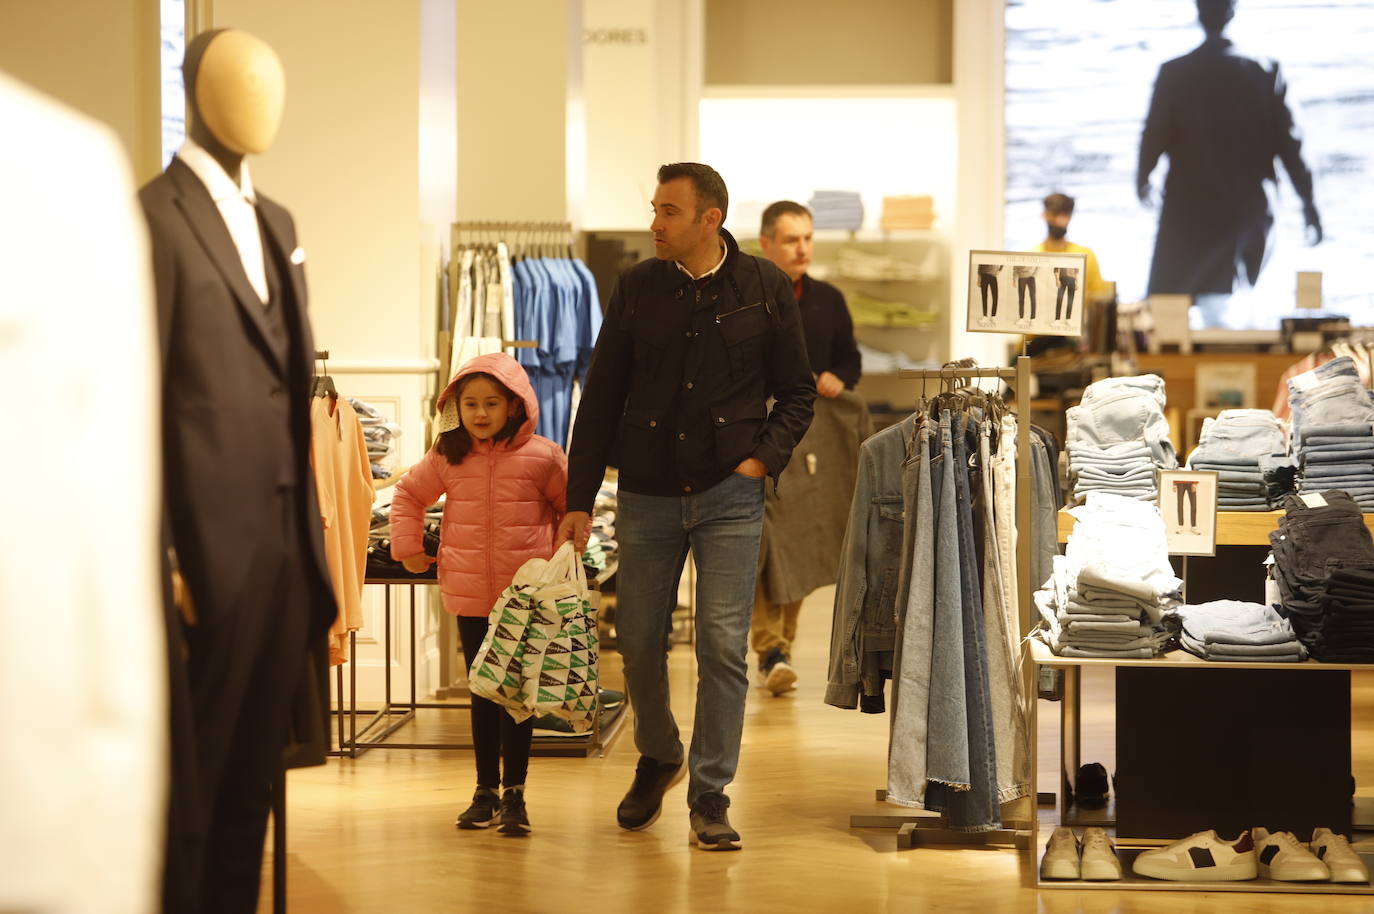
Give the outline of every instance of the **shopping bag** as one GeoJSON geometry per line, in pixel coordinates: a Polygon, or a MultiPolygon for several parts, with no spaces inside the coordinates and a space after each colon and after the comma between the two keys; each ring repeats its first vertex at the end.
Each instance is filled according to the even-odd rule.
{"type": "Polygon", "coordinates": [[[595,609],[591,600],[580,558],[571,543],[564,543],[549,560],[531,559],[519,568],[512,582],[493,606],[486,637],[469,673],[471,692],[504,706],[516,721],[522,721],[534,713],[550,713],[570,722],[577,733],[590,728],[594,719],[598,681],[598,647],[595,609]]]}

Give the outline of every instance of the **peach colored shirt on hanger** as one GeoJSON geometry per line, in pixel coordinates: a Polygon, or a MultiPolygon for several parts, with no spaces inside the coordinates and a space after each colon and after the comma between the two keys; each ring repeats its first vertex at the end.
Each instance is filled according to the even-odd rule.
{"type": "Polygon", "coordinates": [[[326,556],[339,610],[329,636],[331,666],[348,660],[348,633],[362,628],[361,600],[366,566],[366,554],[374,493],[364,434],[354,409],[345,398],[319,397],[313,399],[311,410],[312,428],[311,454],[319,500],[326,556]]]}

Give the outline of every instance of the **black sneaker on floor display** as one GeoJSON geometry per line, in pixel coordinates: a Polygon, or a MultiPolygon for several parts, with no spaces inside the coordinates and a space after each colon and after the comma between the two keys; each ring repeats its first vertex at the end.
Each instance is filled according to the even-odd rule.
{"type": "Polygon", "coordinates": [[[602,708],[608,710],[612,709],[622,704],[625,699],[625,692],[611,689],[601,689],[599,693],[599,700],[602,708]]]}
{"type": "Polygon", "coordinates": [[[523,786],[506,789],[500,801],[500,816],[501,822],[498,832],[506,836],[525,836],[531,833],[531,828],[526,809],[523,786]]]}
{"type": "Polygon", "coordinates": [[[533,725],[533,735],[541,738],[554,737],[565,738],[586,736],[590,732],[577,733],[570,722],[551,714],[544,714],[535,718],[533,725]]]}
{"type": "Polygon", "coordinates": [[[797,674],[790,664],[788,656],[778,648],[774,648],[760,660],[760,674],[763,687],[777,697],[796,688],[797,674]]]}
{"type": "Polygon", "coordinates": [[[685,763],[660,763],[650,758],[641,756],[637,765],[635,776],[630,788],[617,809],[617,820],[620,827],[629,830],[641,830],[653,824],[661,813],[662,800],[665,793],[682,779],[686,770],[685,763]]]}
{"type": "Polygon", "coordinates": [[[466,830],[485,829],[494,823],[499,817],[500,797],[494,789],[479,786],[474,793],[472,804],[457,817],[455,824],[457,828],[466,830]]]}
{"type": "Polygon", "coordinates": [[[1075,801],[1080,808],[1102,808],[1107,805],[1109,790],[1109,783],[1106,769],[1102,764],[1094,762],[1080,766],[1075,779],[1075,801]]]}
{"type": "Polygon", "coordinates": [[[742,849],[740,835],[731,826],[728,820],[727,811],[730,801],[725,795],[717,793],[708,793],[699,798],[692,807],[689,818],[690,823],[689,842],[704,851],[734,850],[742,849]]]}

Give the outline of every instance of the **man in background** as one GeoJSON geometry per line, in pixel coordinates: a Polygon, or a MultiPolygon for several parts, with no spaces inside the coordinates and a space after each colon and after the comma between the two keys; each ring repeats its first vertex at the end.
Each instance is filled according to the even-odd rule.
{"type": "Polygon", "coordinates": [[[784,501],[774,492],[767,496],[762,559],[751,625],[751,646],[757,655],[762,685],[777,697],[796,688],[797,676],[791,657],[802,599],[814,588],[835,582],[833,563],[813,554],[832,528],[835,536],[833,555],[837,555],[853,487],[853,473],[832,464],[844,463],[843,450],[830,457],[832,439],[850,440],[854,447],[862,438],[828,432],[834,423],[825,419],[838,409],[846,416],[841,429],[854,428],[856,415],[868,418],[861,399],[851,394],[853,402],[838,406],[837,399],[860,380],[861,364],[852,321],[844,296],[837,287],[808,275],[813,249],[813,214],[800,203],[784,200],[768,205],[761,219],[760,242],[764,254],[788,276],[799,305],[811,370],[816,378],[817,418],[798,447],[793,474],[806,474],[794,483],[785,476],[779,486],[788,490],[784,501]],[[810,490],[803,496],[798,485],[810,490]]]}
{"type": "Polygon", "coordinates": [[[1035,249],[1041,252],[1085,254],[1085,268],[1086,274],[1083,291],[1086,298],[1106,294],[1110,287],[1102,278],[1095,253],[1090,248],[1069,241],[1067,237],[1068,228],[1074,212],[1075,198],[1055,191],[1043,199],[1043,218],[1046,225],[1046,237],[1035,249]]]}

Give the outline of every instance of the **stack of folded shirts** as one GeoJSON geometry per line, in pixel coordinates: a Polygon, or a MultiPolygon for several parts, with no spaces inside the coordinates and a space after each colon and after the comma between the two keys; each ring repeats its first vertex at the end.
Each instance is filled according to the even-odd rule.
{"type": "Polygon", "coordinates": [[[938,321],[939,315],[935,310],[902,302],[882,300],[860,291],[849,296],[847,302],[853,323],[857,326],[914,327],[930,325],[938,321]]]}
{"type": "Polygon", "coordinates": [[[1307,653],[1288,620],[1282,618],[1271,608],[1260,604],[1229,600],[1219,600],[1201,604],[1181,606],[1176,612],[1182,625],[1180,641],[1184,649],[1209,661],[1230,662],[1298,662],[1305,659],[1307,653]]]}
{"type": "Polygon", "coordinates": [[[941,364],[934,362],[922,362],[912,358],[906,351],[891,352],[880,350],[858,341],[857,346],[860,356],[862,370],[865,375],[894,374],[902,370],[931,369],[938,369],[941,364]]]}
{"type": "Polygon", "coordinates": [[[1342,356],[1287,380],[1292,416],[1294,449],[1300,468],[1300,492],[1346,491],[1363,510],[1374,510],[1374,399],[1359,376],[1353,358],[1342,356]]]}
{"type": "Polygon", "coordinates": [[[1045,624],[1039,635],[1057,655],[1077,657],[1150,658],[1160,653],[1172,638],[1180,582],[1169,565],[1164,523],[1153,505],[1115,495],[1092,493],[1084,507],[1072,509],[1076,521],[1065,555],[1053,557],[1053,575],[1034,597],[1045,624]]]}
{"type": "Polygon", "coordinates": [[[817,229],[840,229],[857,231],[863,226],[864,209],[860,192],[854,191],[816,190],[808,203],[813,217],[813,227],[817,229]]]}
{"type": "Polygon", "coordinates": [[[1188,458],[1188,469],[1218,472],[1218,509],[1230,511],[1266,511],[1270,509],[1269,491],[1260,463],[1262,459],[1287,453],[1287,443],[1283,428],[1269,409],[1230,409],[1204,421],[1198,445],[1188,458]]]}
{"type": "Polygon", "coordinates": [[[387,420],[386,416],[374,407],[358,399],[349,397],[348,402],[354,407],[363,430],[369,462],[373,465],[375,478],[386,478],[387,472],[377,473],[383,462],[395,452],[395,439],[401,433],[398,425],[387,420]]]}
{"type": "Polygon", "coordinates": [[[1270,534],[1274,564],[1274,576],[1280,593],[1280,614],[1288,620],[1314,659],[1331,662],[1368,662],[1374,659],[1374,544],[1358,504],[1342,491],[1287,496],[1279,528],[1270,534]]]}
{"type": "Polygon", "coordinates": [[[931,246],[920,264],[910,260],[882,253],[876,253],[848,244],[840,250],[836,258],[835,269],[840,277],[851,279],[882,281],[914,281],[937,278],[938,268],[935,256],[936,247],[931,246]]]}
{"type": "Polygon", "coordinates": [[[1102,379],[1086,387],[1079,405],[1067,410],[1067,445],[1070,480],[1074,503],[1083,504],[1091,492],[1103,492],[1144,501],[1154,501],[1157,496],[1156,470],[1176,468],[1177,463],[1163,410],[1165,400],[1163,380],[1155,375],[1102,379]]]}
{"type": "Polygon", "coordinates": [[[928,230],[932,227],[935,216],[933,197],[928,195],[918,196],[884,196],[880,226],[884,231],[901,230],[928,230]]]}

